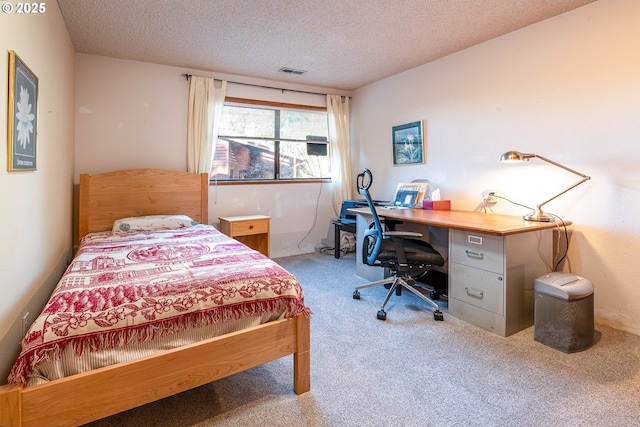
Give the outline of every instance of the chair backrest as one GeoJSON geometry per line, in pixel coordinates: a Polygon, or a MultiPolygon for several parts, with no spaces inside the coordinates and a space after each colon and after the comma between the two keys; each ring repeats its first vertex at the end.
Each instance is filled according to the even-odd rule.
{"type": "Polygon", "coordinates": [[[356,184],[358,193],[364,196],[369,207],[373,218],[373,222],[368,229],[364,232],[363,247],[363,261],[368,265],[374,265],[376,259],[383,239],[383,227],[375,209],[375,206],[368,191],[373,181],[372,174],[366,167],[363,172],[357,175],[356,184]]]}

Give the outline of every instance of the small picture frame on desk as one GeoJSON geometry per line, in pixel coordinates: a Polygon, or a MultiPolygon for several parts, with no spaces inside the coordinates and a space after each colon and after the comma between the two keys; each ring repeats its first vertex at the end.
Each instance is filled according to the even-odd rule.
{"type": "Polygon", "coordinates": [[[421,121],[423,120],[392,127],[393,162],[394,166],[404,165],[425,164],[425,152],[424,129],[425,121],[421,121]]]}
{"type": "Polygon", "coordinates": [[[394,201],[393,206],[398,207],[414,207],[419,194],[418,191],[405,190],[401,190],[396,193],[396,196],[394,201]]]}

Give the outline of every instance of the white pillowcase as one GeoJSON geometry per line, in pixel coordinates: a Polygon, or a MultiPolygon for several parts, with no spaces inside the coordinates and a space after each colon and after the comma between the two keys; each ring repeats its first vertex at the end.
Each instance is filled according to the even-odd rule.
{"type": "Polygon", "coordinates": [[[199,224],[186,215],[150,215],[152,216],[129,217],[116,220],[113,225],[112,232],[132,232],[188,228],[199,224]]]}

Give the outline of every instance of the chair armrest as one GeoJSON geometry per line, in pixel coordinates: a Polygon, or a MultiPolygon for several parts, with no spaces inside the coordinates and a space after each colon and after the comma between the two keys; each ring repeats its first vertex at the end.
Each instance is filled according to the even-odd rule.
{"type": "Polygon", "coordinates": [[[416,238],[420,238],[424,236],[420,233],[418,232],[404,231],[387,231],[383,232],[383,237],[397,237],[416,238]]]}

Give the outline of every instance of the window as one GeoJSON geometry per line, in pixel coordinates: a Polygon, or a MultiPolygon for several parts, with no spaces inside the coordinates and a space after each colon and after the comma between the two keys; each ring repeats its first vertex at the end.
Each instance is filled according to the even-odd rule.
{"type": "Polygon", "coordinates": [[[326,141],[328,131],[327,114],[325,110],[320,110],[234,103],[224,103],[217,144],[215,149],[211,179],[221,181],[287,180],[298,179],[317,179],[330,177],[329,158],[320,140],[326,141]]]}

